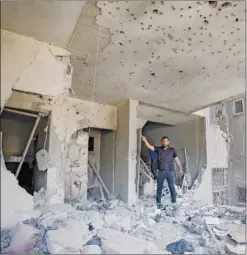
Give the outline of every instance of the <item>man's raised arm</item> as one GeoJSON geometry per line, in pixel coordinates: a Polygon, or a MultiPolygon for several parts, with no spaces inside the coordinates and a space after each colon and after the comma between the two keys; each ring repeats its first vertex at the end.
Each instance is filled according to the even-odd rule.
{"type": "Polygon", "coordinates": [[[148,149],[152,151],[156,151],[155,150],[154,146],[150,145],[145,136],[140,137],[142,138],[142,140],[145,144],[148,149]]]}

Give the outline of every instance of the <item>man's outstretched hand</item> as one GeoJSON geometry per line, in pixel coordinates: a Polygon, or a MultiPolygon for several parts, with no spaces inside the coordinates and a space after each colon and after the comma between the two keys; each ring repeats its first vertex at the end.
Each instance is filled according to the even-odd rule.
{"type": "Polygon", "coordinates": [[[148,141],[147,140],[145,136],[141,136],[142,141],[144,142],[148,141]]]}

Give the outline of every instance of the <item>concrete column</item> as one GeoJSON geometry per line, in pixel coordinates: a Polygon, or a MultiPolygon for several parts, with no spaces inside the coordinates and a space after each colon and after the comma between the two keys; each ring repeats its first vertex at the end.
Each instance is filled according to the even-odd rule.
{"type": "Polygon", "coordinates": [[[78,201],[82,202],[87,200],[88,173],[88,133],[84,133],[81,129],[73,134],[70,140],[66,158],[66,165],[64,170],[65,176],[65,201],[78,201]]]}
{"type": "Polygon", "coordinates": [[[50,166],[47,171],[47,192],[49,199],[49,203],[54,204],[64,203],[64,174],[63,170],[64,160],[65,152],[64,154],[65,147],[62,141],[59,139],[55,130],[55,126],[53,125],[54,119],[55,118],[56,118],[52,112],[51,114],[50,126],[49,139],[49,148],[50,166]]]}
{"type": "Polygon", "coordinates": [[[137,135],[136,131],[137,121],[137,112],[138,102],[130,99],[118,108],[116,139],[116,155],[115,178],[115,195],[130,205],[135,203],[137,198],[136,193],[135,183],[136,173],[136,157],[137,135]]]}

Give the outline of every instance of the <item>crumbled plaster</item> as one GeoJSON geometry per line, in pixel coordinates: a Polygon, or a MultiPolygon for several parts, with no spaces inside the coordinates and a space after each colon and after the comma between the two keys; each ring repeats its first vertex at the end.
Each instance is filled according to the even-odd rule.
{"type": "Polygon", "coordinates": [[[51,110],[54,116],[52,124],[53,125],[58,136],[61,141],[65,139],[67,143],[68,142],[72,134],[79,129],[91,127],[108,129],[112,130],[116,130],[117,113],[117,109],[111,106],[99,104],[68,97],[66,92],[46,101],[42,108],[46,110],[51,110]]]}
{"type": "Polygon", "coordinates": [[[88,134],[80,130],[73,134],[70,141],[68,146],[68,150],[66,158],[65,175],[65,201],[69,201],[73,200],[82,201],[87,199],[88,172],[88,134]]]}
{"type": "MultiPolygon", "coordinates": [[[[53,135],[57,138],[53,149],[51,149],[53,141],[50,137],[50,157],[53,158],[53,163],[52,170],[54,175],[56,175],[56,183],[53,183],[51,186],[47,185],[52,189],[57,188],[56,196],[64,190],[64,185],[69,187],[65,192],[70,195],[66,195],[66,199],[76,199],[85,197],[87,182],[87,158],[80,154],[86,153],[87,147],[83,147],[72,145],[71,142],[72,137],[75,132],[84,128],[93,127],[109,129],[116,129],[117,112],[115,107],[88,102],[79,100],[80,99],[69,98],[66,92],[64,93],[52,98],[46,98],[43,107],[43,109],[51,111],[51,127],[54,131],[53,135]],[[72,165],[71,173],[66,175],[64,174],[67,168],[66,161],[67,155],[69,159],[79,156],[81,159],[81,163],[77,166],[72,165]],[[73,147],[77,150],[81,150],[79,154],[76,152],[71,154],[70,151],[73,147]],[[82,172],[78,175],[79,170],[82,172]],[[58,176],[62,175],[61,178],[58,176]]],[[[56,200],[60,201],[59,196],[56,200]]]]}
{"type": "Polygon", "coordinates": [[[50,45],[46,43],[37,41],[33,39],[13,33],[7,31],[1,30],[1,38],[2,54],[1,59],[2,75],[1,80],[2,84],[1,103],[1,108],[3,106],[11,94],[12,89],[46,95],[55,96],[63,92],[67,88],[71,88],[72,74],[72,67],[70,63],[70,53],[63,49],[50,45]]]}
{"type": "Polygon", "coordinates": [[[99,50],[102,51],[110,43],[111,39],[111,35],[110,30],[101,26],[96,23],[97,16],[101,14],[101,10],[95,3],[91,1],[86,3],[77,22],[76,26],[71,37],[67,46],[67,49],[71,52],[73,56],[76,56],[75,61],[79,61],[81,64],[85,63],[85,59],[89,56],[94,56],[97,50],[98,44],[99,42],[99,50]],[[95,35],[99,36],[99,38],[95,39],[95,35]]]}
{"type": "MultiPolygon", "coordinates": [[[[64,186],[68,184],[65,174],[66,166],[66,158],[70,149],[71,137],[76,131],[84,128],[93,127],[115,130],[117,123],[117,109],[114,107],[81,100],[69,97],[69,89],[71,84],[72,70],[70,63],[69,53],[65,50],[42,43],[29,38],[4,31],[2,31],[3,41],[3,49],[2,64],[4,76],[2,86],[4,92],[1,100],[2,106],[7,102],[7,106],[11,107],[44,112],[51,112],[50,125],[49,151],[51,160],[47,175],[47,192],[50,198],[50,203],[63,203],[65,194],[64,186]],[[18,92],[14,92],[11,97],[12,89],[19,91],[29,92],[27,94],[18,92]]],[[[88,162],[84,160],[79,166],[73,166],[72,169],[73,174],[80,170],[84,180],[79,192],[80,199],[82,197],[82,192],[85,196],[87,173],[85,166],[88,162]]],[[[72,197],[78,197],[77,187],[72,193],[72,197]]],[[[74,184],[78,182],[76,175],[71,175],[74,184]]],[[[75,188],[73,184],[72,188],[75,188]]]]}
{"type": "Polygon", "coordinates": [[[65,199],[85,199],[87,187],[87,153],[88,149],[87,145],[88,141],[84,134],[79,135],[78,132],[84,128],[93,127],[112,130],[116,130],[117,123],[117,110],[115,107],[84,101],[77,99],[68,97],[68,91],[53,97],[44,96],[40,97],[29,94],[15,92],[8,101],[8,106],[25,108],[31,106],[30,110],[35,110],[51,112],[50,127],[49,152],[50,156],[50,165],[47,176],[47,192],[50,198],[50,203],[62,203],[65,199]],[[74,137],[77,133],[76,143],[74,137]],[[24,103],[22,99],[25,99],[24,103]]]}

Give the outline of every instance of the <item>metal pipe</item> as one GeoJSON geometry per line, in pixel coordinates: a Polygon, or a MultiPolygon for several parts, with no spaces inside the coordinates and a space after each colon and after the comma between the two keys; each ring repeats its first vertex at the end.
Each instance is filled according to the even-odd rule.
{"type": "Polygon", "coordinates": [[[30,113],[24,112],[17,110],[10,109],[6,108],[2,109],[7,112],[10,112],[22,115],[33,117],[38,118],[39,116],[40,115],[30,113]]]}
{"type": "Polygon", "coordinates": [[[30,135],[24,151],[20,162],[17,169],[15,176],[17,178],[21,169],[22,165],[24,161],[29,148],[34,135],[38,125],[41,118],[41,116],[38,116],[38,118],[36,120],[31,133],[30,135]]]}

